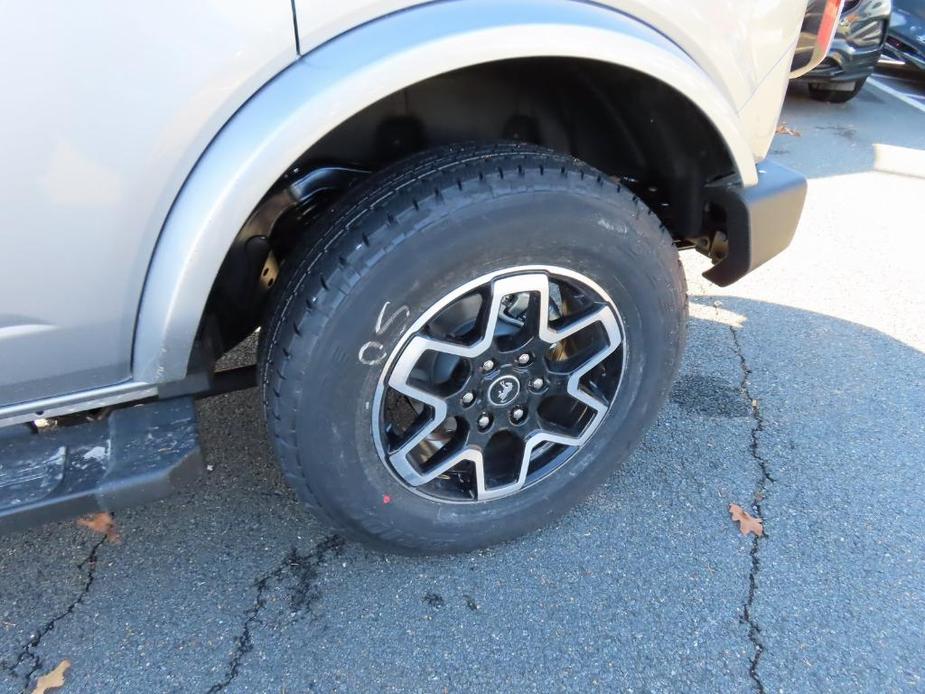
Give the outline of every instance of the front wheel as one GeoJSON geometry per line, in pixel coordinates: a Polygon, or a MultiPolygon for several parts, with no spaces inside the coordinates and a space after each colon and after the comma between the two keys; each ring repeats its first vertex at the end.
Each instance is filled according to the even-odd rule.
{"type": "Polygon", "coordinates": [[[686,289],[674,246],[656,218],[630,192],[578,161],[527,144],[452,146],[414,157],[366,180],[310,231],[313,238],[290,257],[262,334],[262,379],[270,432],[287,479],[303,500],[340,532],[381,548],[409,552],[464,551],[507,540],[539,527],[568,510],[625,460],[662,404],[679,363],[686,327],[686,289]]]}

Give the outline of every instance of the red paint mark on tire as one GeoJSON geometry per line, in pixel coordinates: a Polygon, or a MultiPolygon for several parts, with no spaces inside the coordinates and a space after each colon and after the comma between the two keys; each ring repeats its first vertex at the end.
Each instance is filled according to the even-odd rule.
{"type": "Polygon", "coordinates": [[[387,495],[383,495],[383,504],[388,504],[392,502],[391,496],[387,495]]]}

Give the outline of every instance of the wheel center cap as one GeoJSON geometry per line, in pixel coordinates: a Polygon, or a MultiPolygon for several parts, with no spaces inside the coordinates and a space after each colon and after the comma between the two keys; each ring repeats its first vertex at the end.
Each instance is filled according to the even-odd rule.
{"type": "Polygon", "coordinates": [[[505,375],[494,380],[490,385],[487,392],[489,401],[496,406],[504,406],[510,403],[518,396],[520,389],[520,384],[517,378],[509,375],[505,375]]]}

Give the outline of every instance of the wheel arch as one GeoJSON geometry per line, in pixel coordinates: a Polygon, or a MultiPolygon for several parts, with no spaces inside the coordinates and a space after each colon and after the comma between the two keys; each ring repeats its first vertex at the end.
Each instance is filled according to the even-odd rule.
{"type": "Polygon", "coordinates": [[[757,179],[753,157],[735,112],[720,90],[682,50],[658,32],[626,15],[591,4],[566,1],[530,4],[478,0],[425,5],[390,15],[353,29],[304,56],[256,93],[222,129],[189,175],[162,229],[146,278],[135,335],[133,369],[135,380],[157,384],[184,378],[211,287],[232,241],[260,200],[292,163],[337,127],[377,101],[421,81],[473,65],[522,58],[560,57],[590,60],[633,70],[664,83],[695,105],[715,131],[744,185],[752,185],[757,179]]]}

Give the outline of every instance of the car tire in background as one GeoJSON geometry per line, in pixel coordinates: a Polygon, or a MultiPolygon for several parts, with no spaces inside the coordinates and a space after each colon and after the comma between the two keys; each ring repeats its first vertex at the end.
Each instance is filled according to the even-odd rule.
{"type": "Polygon", "coordinates": [[[542,526],[569,510],[625,460],[662,406],[680,362],[686,332],[687,302],[685,281],[672,240],[655,215],[627,189],[579,160],[524,143],[451,145],[402,161],[356,185],[339,205],[314,222],[303,244],[286,262],[261,333],[260,369],[269,432],[286,479],[305,503],[338,532],[381,549],[410,553],[466,551],[510,539],[542,526]]]}
{"type": "Polygon", "coordinates": [[[856,96],[862,89],[867,79],[866,77],[856,81],[850,89],[845,90],[833,89],[825,83],[817,84],[810,83],[808,86],[810,97],[818,101],[833,103],[846,103],[856,96]]]}

